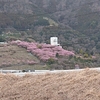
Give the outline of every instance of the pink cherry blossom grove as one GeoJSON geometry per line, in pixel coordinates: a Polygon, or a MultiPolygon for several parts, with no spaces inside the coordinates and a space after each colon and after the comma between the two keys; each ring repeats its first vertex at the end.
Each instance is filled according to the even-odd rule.
{"type": "Polygon", "coordinates": [[[59,56],[66,56],[75,55],[74,52],[63,49],[61,46],[53,46],[49,44],[41,43],[42,44],[32,42],[30,43],[31,42],[19,41],[12,41],[11,44],[14,44],[27,49],[27,51],[32,53],[33,55],[37,56],[40,60],[45,61],[46,61],[51,58],[57,60],[57,55],[56,57],[57,53],[59,56]]]}

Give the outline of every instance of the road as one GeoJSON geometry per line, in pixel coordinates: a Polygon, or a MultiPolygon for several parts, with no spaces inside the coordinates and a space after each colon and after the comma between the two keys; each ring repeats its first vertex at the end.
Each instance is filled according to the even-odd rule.
{"type": "MultiPolygon", "coordinates": [[[[78,72],[83,70],[85,69],[73,69],[71,70],[36,70],[32,72],[30,70],[27,72],[23,72],[20,70],[0,70],[0,72],[5,74],[8,73],[15,74],[13,75],[20,76],[25,76],[26,74],[37,75],[49,73],[52,73],[50,74],[55,73],[68,72],[78,72]]],[[[100,67],[96,68],[88,68],[91,70],[95,70],[100,71],[100,67]]]]}

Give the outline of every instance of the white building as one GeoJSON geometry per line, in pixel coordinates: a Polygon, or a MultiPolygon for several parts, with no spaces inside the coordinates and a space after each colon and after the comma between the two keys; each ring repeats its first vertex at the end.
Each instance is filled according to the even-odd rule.
{"type": "Polygon", "coordinates": [[[51,37],[50,40],[50,44],[55,46],[59,46],[61,44],[58,44],[58,38],[56,37],[51,37]]]}

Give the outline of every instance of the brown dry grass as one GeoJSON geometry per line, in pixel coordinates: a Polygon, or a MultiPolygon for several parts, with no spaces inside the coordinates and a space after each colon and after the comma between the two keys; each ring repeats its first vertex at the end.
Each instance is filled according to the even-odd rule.
{"type": "Polygon", "coordinates": [[[18,77],[11,75],[0,75],[0,100],[100,100],[100,72],[95,71],[91,71],[87,69],[86,70],[79,72],[62,73],[54,74],[36,75],[27,75],[23,77],[18,77]]]}

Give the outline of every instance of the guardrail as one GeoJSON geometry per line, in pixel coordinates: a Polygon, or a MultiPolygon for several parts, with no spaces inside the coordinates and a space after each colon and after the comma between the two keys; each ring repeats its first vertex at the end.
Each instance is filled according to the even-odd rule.
{"type": "Polygon", "coordinates": [[[23,71],[21,70],[5,70],[1,69],[0,72],[1,73],[19,73],[23,71]]]}
{"type": "MultiPolygon", "coordinates": [[[[40,74],[53,73],[67,72],[71,72],[75,71],[78,72],[83,70],[85,69],[79,69],[65,70],[33,70],[35,71],[28,70],[25,72],[22,71],[24,70],[2,70],[1,68],[0,72],[2,73],[6,73],[4,74],[9,73],[11,73],[17,76],[23,76],[27,74],[36,74],[34,75],[40,74]]],[[[95,70],[100,71],[100,67],[96,68],[88,68],[91,70],[95,70]]]]}

